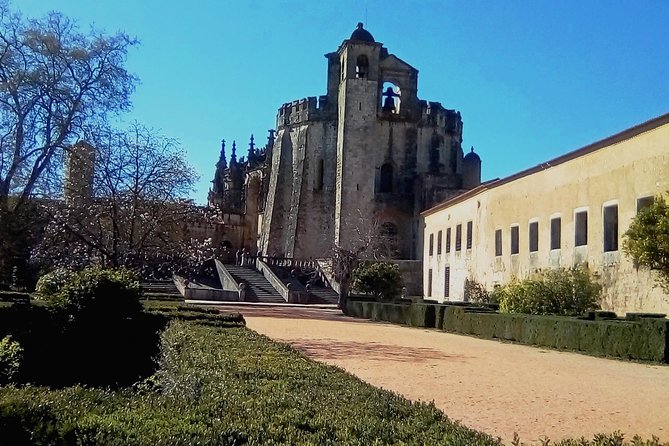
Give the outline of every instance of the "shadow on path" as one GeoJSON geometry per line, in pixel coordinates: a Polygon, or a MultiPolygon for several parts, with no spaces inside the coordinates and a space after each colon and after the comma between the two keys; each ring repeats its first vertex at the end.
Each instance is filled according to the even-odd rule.
{"type": "Polygon", "coordinates": [[[363,359],[375,361],[389,361],[419,363],[423,363],[433,360],[460,362],[466,361],[467,357],[463,355],[449,355],[436,349],[420,347],[410,347],[374,342],[341,341],[333,339],[314,339],[298,338],[300,339],[282,340],[313,359],[326,360],[357,359],[363,359]]]}
{"type": "Polygon", "coordinates": [[[353,318],[345,315],[339,310],[332,310],[328,309],[270,306],[262,307],[240,306],[233,306],[230,305],[217,307],[221,313],[238,312],[247,317],[260,317],[290,319],[301,319],[320,320],[335,321],[356,322],[361,323],[370,322],[370,320],[353,318]]]}

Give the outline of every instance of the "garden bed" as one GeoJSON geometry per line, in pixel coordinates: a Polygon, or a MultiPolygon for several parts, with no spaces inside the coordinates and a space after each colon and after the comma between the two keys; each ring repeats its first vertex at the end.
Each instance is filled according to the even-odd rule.
{"type": "Polygon", "coordinates": [[[399,444],[499,445],[498,440],[450,421],[432,405],[412,403],[392,393],[375,388],[338,369],[312,361],[287,346],[279,344],[240,326],[236,316],[226,318],[184,306],[150,303],[151,313],[169,316],[172,320],[161,335],[161,358],[155,375],[129,388],[109,389],[74,386],[58,390],[44,387],[0,388],[0,438],[13,440],[12,444],[102,444],[106,445],[249,444],[344,444],[348,445],[399,444]]]}

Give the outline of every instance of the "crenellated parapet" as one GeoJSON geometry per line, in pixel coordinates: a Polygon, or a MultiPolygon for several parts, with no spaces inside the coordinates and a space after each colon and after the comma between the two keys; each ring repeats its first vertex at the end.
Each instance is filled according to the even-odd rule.
{"type": "Polygon", "coordinates": [[[452,109],[447,109],[439,102],[427,101],[421,100],[419,102],[421,109],[421,120],[424,125],[438,125],[436,126],[444,127],[449,134],[462,134],[463,126],[460,112],[452,109]]]}
{"type": "Polygon", "coordinates": [[[326,95],[317,97],[309,97],[283,104],[279,109],[277,115],[277,128],[297,124],[313,121],[318,121],[332,119],[335,115],[334,104],[330,104],[326,95]]]}

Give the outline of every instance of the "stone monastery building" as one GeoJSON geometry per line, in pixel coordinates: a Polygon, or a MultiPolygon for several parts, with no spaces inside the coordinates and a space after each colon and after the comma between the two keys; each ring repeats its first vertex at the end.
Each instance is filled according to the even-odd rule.
{"type": "Polygon", "coordinates": [[[327,90],[325,95],[298,100],[284,104],[278,111],[276,131],[270,131],[267,146],[257,151],[252,139],[248,159],[237,161],[233,147],[233,157],[228,165],[223,146],[209,198],[210,204],[220,206],[227,224],[222,241],[234,249],[244,246],[253,250],[256,246],[263,254],[304,259],[326,257],[334,244],[352,249],[361,239],[376,235],[389,244],[395,257],[405,259],[421,259],[423,230],[420,213],[444,200],[480,185],[480,159],[473,151],[465,156],[461,147],[463,123],[459,112],[445,108],[439,103],[421,100],[418,96],[418,70],[391,53],[359,24],[348,39],[344,40],[336,51],[327,54],[327,90]]]}
{"type": "Polygon", "coordinates": [[[602,308],[620,313],[639,311],[669,313],[669,297],[654,283],[654,272],[635,268],[632,261],[621,252],[623,236],[637,212],[653,200],[654,196],[669,192],[669,113],[602,140],[506,178],[491,181],[425,211],[425,233],[423,282],[425,298],[439,301],[466,300],[465,281],[471,280],[481,283],[489,290],[516,277],[522,278],[541,269],[586,264],[599,282],[604,286],[602,308]]]}

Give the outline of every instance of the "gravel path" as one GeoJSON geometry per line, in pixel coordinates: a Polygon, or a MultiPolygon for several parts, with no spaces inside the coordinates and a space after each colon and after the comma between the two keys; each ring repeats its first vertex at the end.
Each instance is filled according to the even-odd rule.
{"type": "Polygon", "coordinates": [[[473,428],[501,437],[508,442],[516,431],[523,441],[535,441],[545,436],[555,440],[568,437],[592,436],[601,432],[623,431],[628,439],[636,433],[647,439],[654,435],[669,442],[669,367],[618,361],[450,334],[434,330],[412,328],[349,318],[334,310],[319,309],[234,307],[226,306],[223,311],[238,311],[244,314],[249,328],[277,340],[289,343],[314,359],[341,367],[373,385],[397,392],[412,400],[431,401],[451,418],[473,428]]]}

